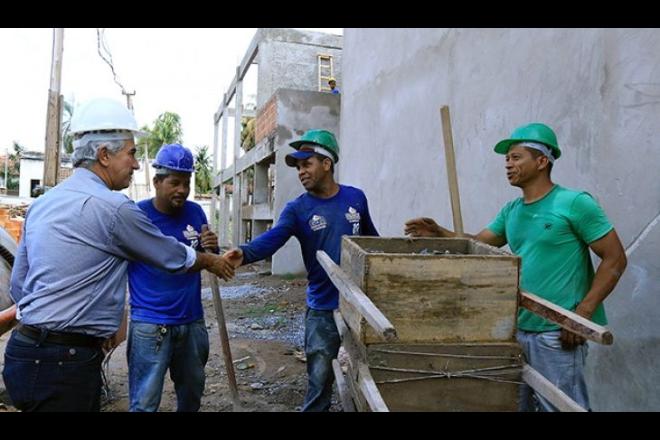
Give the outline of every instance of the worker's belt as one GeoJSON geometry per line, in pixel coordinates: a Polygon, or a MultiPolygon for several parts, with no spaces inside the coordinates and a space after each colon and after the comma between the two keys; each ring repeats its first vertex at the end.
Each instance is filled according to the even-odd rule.
{"type": "Polygon", "coordinates": [[[19,324],[17,327],[17,331],[23,335],[37,341],[38,341],[63,345],[82,346],[87,347],[100,348],[104,340],[104,338],[78,333],[57,332],[43,329],[28,325],[19,324]],[[42,332],[46,332],[45,338],[44,336],[42,340],[42,332]]]}

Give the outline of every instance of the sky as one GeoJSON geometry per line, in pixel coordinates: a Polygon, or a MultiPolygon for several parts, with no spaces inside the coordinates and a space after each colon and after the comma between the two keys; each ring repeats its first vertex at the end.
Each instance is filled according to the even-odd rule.
{"type": "MultiPolygon", "coordinates": [[[[150,125],[164,111],[176,112],[181,116],[183,132],[183,144],[194,149],[206,144],[212,152],[213,140],[213,117],[257,29],[253,28],[193,29],[120,29],[106,28],[104,32],[106,45],[110,51],[117,76],[127,90],[136,92],[133,103],[136,118],[139,126],[150,125]]],[[[0,107],[0,154],[4,155],[5,148],[12,150],[13,140],[32,151],[42,151],[45,139],[47,105],[53,44],[53,29],[4,29],[0,30],[0,57],[3,66],[0,70],[0,90],[4,105],[0,107]]],[[[109,97],[126,102],[120,88],[113,80],[111,69],[100,57],[97,50],[97,32],[95,28],[65,28],[64,33],[61,91],[66,100],[78,105],[93,97],[109,97]]],[[[302,29],[342,35],[343,29],[302,29]]],[[[250,85],[245,84],[245,96],[253,92],[250,85]]]]}

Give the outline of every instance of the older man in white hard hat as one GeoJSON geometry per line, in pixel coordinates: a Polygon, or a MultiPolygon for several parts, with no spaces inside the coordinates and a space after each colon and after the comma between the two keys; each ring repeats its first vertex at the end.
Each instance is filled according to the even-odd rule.
{"type": "Polygon", "coordinates": [[[139,169],[134,139],[139,132],[133,115],[119,102],[101,97],[75,111],[71,124],[74,141],[73,165],[76,169],[73,175],[34,201],[26,215],[23,238],[19,246],[11,278],[11,295],[17,306],[18,325],[6,347],[3,377],[11,400],[18,409],[25,411],[96,411],[100,409],[102,348],[111,346],[124,314],[128,262],[143,261],[171,273],[182,273],[206,269],[225,279],[233,277],[233,266],[220,256],[198,252],[161,232],[130,199],[116,191],[127,187],[135,170],[139,169]]]}

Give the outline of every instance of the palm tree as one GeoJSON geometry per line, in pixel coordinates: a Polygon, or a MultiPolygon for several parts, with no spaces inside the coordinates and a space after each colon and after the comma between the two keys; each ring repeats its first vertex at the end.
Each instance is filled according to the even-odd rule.
{"type": "Polygon", "coordinates": [[[199,149],[195,159],[195,172],[196,170],[195,182],[196,192],[199,194],[207,194],[211,192],[212,186],[211,172],[210,159],[208,153],[208,146],[203,146],[199,149]]]}
{"type": "Polygon", "coordinates": [[[7,189],[14,190],[18,189],[19,185],[20,171],[20,159],[22,154],[26,148],[16,141],[13,141],[13,147],[14,153],[9,155],[8,166],[8,176],[6,184],[7,189]]]}
{"type": "Polygon", "coordinates": [[[162,145],[182,142],[182,134],[181,119],[178,114],[171,112],[164,112],[154,121],[152,129],[145,125],[141,130],[148,134],[138,140],[136,156],[143,157],[145,145],[146,146],[149,157],[154,157],[162,145]]]}

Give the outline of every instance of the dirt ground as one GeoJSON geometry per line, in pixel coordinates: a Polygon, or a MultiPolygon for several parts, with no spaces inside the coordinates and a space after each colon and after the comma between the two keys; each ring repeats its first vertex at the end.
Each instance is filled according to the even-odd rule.
{"type": "MultiPolygon", "coordinates": [[[[303,348],[306,278],[271,276],[260,263],[242,267],[231,282],[219,281],[242,410],[268,412],[299,411],[305,395],[307,379],[303,348]]],[[[210,354],[206,369],[206,384],[200,412],[225,412],[233,409],[208,277],[206,272],[203,277],[202,299],[210,342],[210,354]]],[[[102,411],[111,412],[128,411],[128,373],[124,341],[114,352],[105,368],[110,393],[102,395],[102,411]]],[[[162,412],[176,411],[176,397],[172,381],[166,377],[160,408],[162,412]]],[[[0,376],[0,411],[14,411],[9,401],[0,376]]],[[[6,333],[0,339],[0,369],[4,363],[4,349],[10,333],[6,333]]],[[[342,411],[335,392],[331,411],[342,411]]]]}

